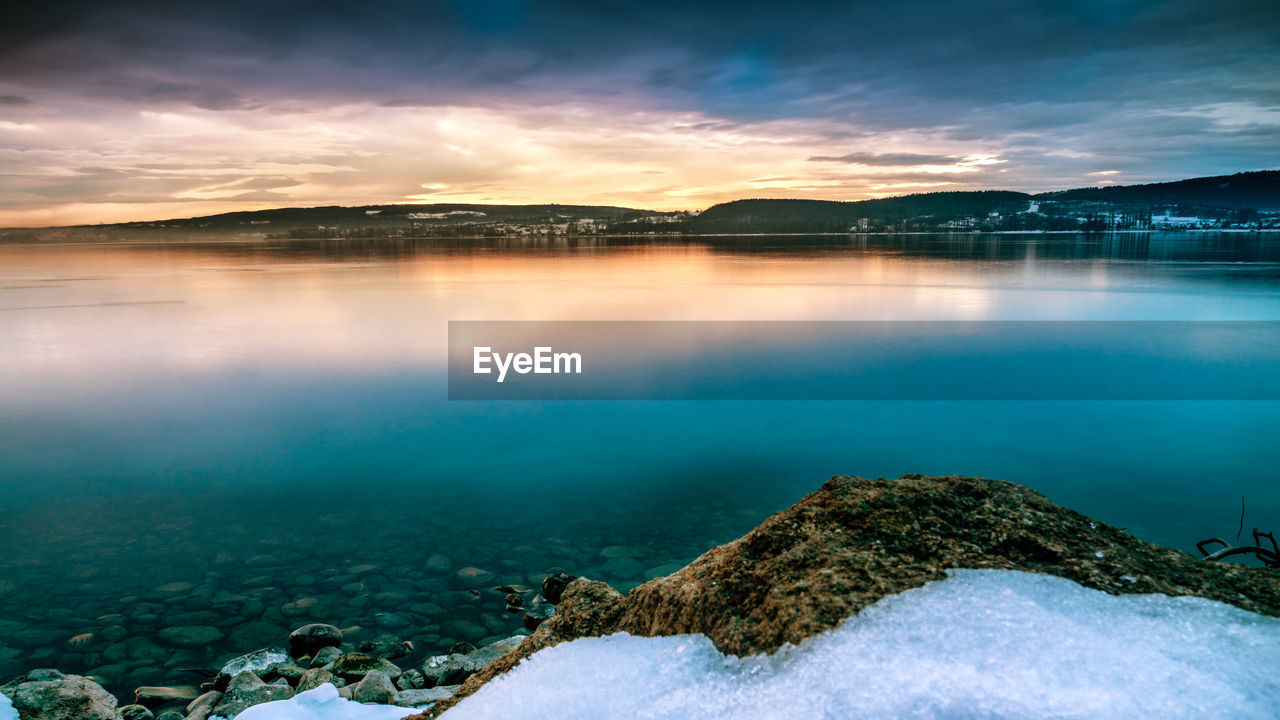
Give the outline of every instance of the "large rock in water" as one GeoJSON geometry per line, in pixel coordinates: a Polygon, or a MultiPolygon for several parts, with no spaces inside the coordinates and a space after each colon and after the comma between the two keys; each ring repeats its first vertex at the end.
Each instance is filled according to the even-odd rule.
{"type": "Polygon", "coordinates": [[[312,623],[295,629],[289,636],[290,649],[295,656],[312,655],[323,647],[340,647],[343,637],[341,630],[335,626],[322,623],[312,623]]]}
{"type": "Polygon", "coordinates": [[[1010,569],[1061,576],[1087,587],[1115,594],[1197,595],[1266,615],[1280,616],[1280,576],[1274,571],[1224,563],[1204,563],[1184,553],[1148,543],[1056,504],[1025,486],[981,478],[908,475],[892,481],[837,476],[792,507],[774,515],[744,537],[712,549],[678,572],[647,582],[623,596],[604,583],[581,578],[566,585],[555,614],[515,650],[471,676],[452,697],[407,720],[434,717],[541,648],[580,637],[602,636],[622,631],[641,636],[704,633],[723,652],[740,656],[768,652],[830,629],[879,599],[944,578],[946,569],[1010,569]]]}
{"type": "Polygon", "coordinates": [[[478,649],[473,648],[468,652],[429,657],[423,663],[421,672],[424,682],[428,687],[445,686],[458,684],[493,663],[521,645],[524,638],[520,636],[513,636],[495,642],[478,649]]]}
{"type": "Polygon", "coordinates": [[[233,677],[249,671],[261,679],[269,681],[283,675],[300,677],[304,670],[296,665],[288,653],[282,648],[264,648],[235,658],[225,663],[213,680],[213,689],[224,690],[233,677]]]}
{"type": "Polygon", "coordinates": [[[116,720],[117,700],[99,685],[84,677],[75,675],[64,675],[55,670],[44,669],[32,671],[0,689],[0,693],[8,697],[21,720],[116,720]]]}
{"type": "Polygon", "coordinates": [[[214,716],[231,719],[251,706],[293,697],[295,691],[281,680],[269,684],[264,682],[256,675],[248,670],[233,677],[213,711],[214,716]]]}

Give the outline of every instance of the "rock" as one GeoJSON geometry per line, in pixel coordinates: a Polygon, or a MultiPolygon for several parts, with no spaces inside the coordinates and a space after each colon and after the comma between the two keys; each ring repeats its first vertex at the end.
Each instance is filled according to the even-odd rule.
{"type": "Polygon", "coordinates": [[[122,681],[128,670],[128,666],[122,663],[116,664],[102,665],[91,670],[86,674],[91,676],[94,681],[103,684],[114,684],[122,681]]]}
{"type": "Polygon", "coordinates": [[[342,631],[335,626],[321,623],[313,623],[302,626],[289,633],[289,643],[291,652],[296,656],[301,655],[313,655],[322,648],[329,647],[337,647],[341,644],[343,636],[342,631]]]}
{"type": "Polygon", "coordinates": [[[180,649],[172,652],[165,663],[165,668],[190,668],[200,666],[204,664],[204,658],[201,653],[193,649],[180,649]]]}
{"type": "Polygon", "coordinates": [[[421,672],[427,687],[458,684],[464,682],[467,678],[491,664],[519,645],[524,640],[524,636],[514,636],[465,653],[455,653],[431,657],[424,661],[421,672]]]}
{"type": "Polygon", "coordinates": [[[198,611],[180,612],[166,615],[162,621],[169,626],[185,626],[216,625],[223,618],[220,614],[216,612],[208,610],[196,610],[198,611]]]}
{"type": "Polygon", "coordinates": [[[460,587],[467,588],[475,588],[483,586],[491,585],[496,581],[497,577],[496,573],[486,570],[474,567],[463,567],[456,572],[454,577],[456,582],[460,587]]]}
{"type": "MultiPolygon", "coordinates": [[[[231,679],[245,672],[252,672],[257,677],[270,679],[278,676],[284,667],[297,667],[287,652],[282,648],[264,648],[235,658],[225,663],[213,681],[213,688],[221,691],[231,679]]],[[[303,669],[298,667],[295,677],[301,677],[303,669]]]]}
{"type": "Polygon", "coordinates": [[[0,678],[11,678],[21,674],[25,667],[25,663],[12,659],[6,660],[0,659],[0,678]]]}
{"type": "Polygon", "coordinates": [[[642,573],[644,569],[643,564],[629,557],[615,557],[606,562],[602,569],[606,574],[612,577],[625,580],[633,577],[642,573]]]}
{"type": "Polygon", "coordinates": [[[531,631],[535,630],[544,622],[554,616],[555,611],[555,607],[549,604],[535,606],[526,611],[522,619],[525,627],[531,631]]]}
{"type": "Polygon", "coordinates": [[[195,588],[197,584],[190,582],[185,582],[179,581],[162,585],[156,588],[156,592],[167,594],[172,594],[185,592],[195,588]]]}
{"type": "Polygon", "coordinates": [[[542,583],[542,594],[548,603],[554,604],[559,603],[564,589],[577,577],[563,573],[559,573],[555,575],[547,576],[542,583]]]}
{"type": "Polygon", "coordinates": [[[357,682],[369,672],[376,670],[383,672],[392,679],[398,678],[402,672],[400,668],[387,659],[359,652],[345,653],[334,661],[330,670],[335,674],[350,682],[357,682]]]}
{"type": "Polygon", "coordinates": [[[444,632],[449,635],[456,638],[472,638],[479,639],[489,634],[483,625],[469,620],[459,618],[445,621],[442,625],[444,632]]]}
{"type": "Polygon", "coordinates": [[[393,660],[410,654],[413,649],[411,641],[390,640],[367,640],[360,643],[358,650],[364,653],[393,660]]]}
{"type": "Polygon", "coordinates": [[[332,662],[342,655],[342,651],[338,647],[329,646],[318,649],[310,662],[310,666],[314,668],[326,665],[332,662]]]}
{"type": "Polygon", "coordinates": [[[420,671],[416,669],[411,668],[403,671],[401,677],[397,680],[396,685],[399,690],[404,690],[419,689],[425,687],[425,679],[420,671]]]}
{"type": "Polygon", "coordinates": [[[356,686],[353,692],[352,699],[362,703],[385,704],[393,704],[397,696],[397,691],[388,675],[380,670],[370,670],[356,686]]]}
{"type": "Polygon", "coordinates": [[[282,679],[291,685],[295,685],[301,678],[305,671],[305,669],[296,664],[288,664],[277,666],[274,670],[278,678],[282,679]]]}
{"type": "Polygon", "coordinates": [[[33,628],[28,628],[5,637],[6,644],[19,648],[31,649],[52,646],[59,643],[63,638],[63,633],[53,630],[44,630],[33,628]]]}
{"type": "Polygon", "coordinates": [[[83,648],[92,643],[95,636],[93,632],[86,632],[74,636],[68,639],[68,645],[75,649],[83,648]]]}
{"type": "Polygon", "coordinates": [[[602,557],[609,559],[626,557],[629,558],[643,557],[646,553],[640,549],[622,545],[614,545],[602,549],[599,554],[602,557]]]}
{"type": "Polygon", "coordinates": [[[252,620],[233,626],[229,633],[229,641],[233,649],[241,649],[249,647],[262,647],[277,643],[286,633],[285,627],[265,620],[252,620]]]}
{"type": "Polygon", "coordinates": [[[137,704],[150,708],[158,707],[173,702],[190,702],[201,696],[200,688],[193,686],[141,686],[134,691],[137,704]]]}
{"type": "Polygon", "coordinates": [[[185,709],[187,714],[187,720],[203,720],[210,715],[222,697],[222,693],[215,691],[208,691],[188,704],[185,709]]]}
{"type": "Polygon", "coordinates": [[[156,720],[188,720],[188,718],[181,713],[175,710],[168,710],[156,717],[156,720]]]}
{"type": "Polygon", "coordinates": [[[444,574],[449,572],[453,566],[452,560],[448,557],[442,554],[437,553],[428,557],[425,563],[425,569],[436,574],[444,574]]]}
{"type": "Polygon", "coordinates": [[[330,672],[322,668],[311,668],[304,673],[299,680],[296,688],[296,692],[303,692],[320,686],[326,683],[330,683],[340,688],[346,685],[346,681],[330,672]]]}
{"type": "Polygon", "coordinates": [[[10,699],[21,720],[116,720],[117,700],[96,683],[82,676],[61,674],[55,670],[34,670],[0,689],[10,699]]]}
{"type": "Polygon", "coordinates": [[[740,657],[771,652],[830,629],[879,599],[944,578],[946,569],[1009,569],[1060,576],[1088,588],[1118,594],[1196,595],[1261,614],[1280,617],[1280,576],[1270,569],[1200,561],[1184,553],[1154,545],[1055,504],[1025,486],[979,478],[908,475],[895,480],[869,480],[839,475],[792,507],[773,516],[742,538],[712,549],[681,570],[639,585],[624,597],[606,584],[579,578],[559,588],[548,579],[543,588],[547,600],[559,600],[555,614],[514,651],[469,678],[458,693],[410,720],[436,715],[537,650],[576,638],[625,632],[642,637],[702,633],[723,653],[740,657]]]}
{"type": "Polygon", "coordinates": [[[119,720],[154,720],[154,715],[150,709],[140,704],[133,704],[119,708],[117,712],[119,720]]]}
{"type": "Polygon", "coordinates": [[[456,690],[457,686],[441,686],[432,688],[413,689],[400,691],[394,704],[403,707],[420,708],[430,704],[450,697],[456,690]]]}
{"type": "Polygon", "coordinates": [[[213,714],[229,720],[249,707],[266,702],[291,698],[295,692],[286,684],[266,684],[254,672],[246,671],[237,675],[230,680],[222,697],[214,709],[213,714]]]}
{"type": "Polygon", "coordinates": [[[280,611],[287,617],[295,617],[312,613],[319,603],[319,599],[312,597],[305,597],[285,604],[280,607],[280,611]]]}
{"type": "Polygon", "coordinates": [[[167,627],[160,630],[156,635],[169,644],[177,647],[192,648],[200,648],[215,644],[223,639],[225,635],[221,629],[208,625],[194,625],[190,626],[181,626],[167,627]]]}

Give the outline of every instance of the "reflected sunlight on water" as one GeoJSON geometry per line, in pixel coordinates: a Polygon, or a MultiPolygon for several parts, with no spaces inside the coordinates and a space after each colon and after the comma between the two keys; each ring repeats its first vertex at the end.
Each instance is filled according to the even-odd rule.
{"type": "MultiPolygon", "coordinates": [[[[1250,237],[1158,236],[947,236],[713,239],[643,244],[628,242],[339,241],[35,246],[0,246],[0,502],[8,510],[0,520],[0,617],[22,624],[12,648],[0,647],[0,671],[56,661],[64,670],[93,669],[104,662],[92,647],[46,658],[39,649],[93,627],[97,616],[119,614],[130,634],[151,634],[162,582],[216,583],[224,592],[203,609],[230,637],[196,654],[165,651],[145,664],[111,669],[114,684],[163,680],[165,663],[202,664],[234,647],[231,630],[251,621],[289,625],[283,605],[313,595],[330,618],[394,630],[396,610],[373,599],[352,606],[334,583],[354,562],[377,565],[367,584],[385,593],[441,593],[441,619],[409,612],[424,647],[499,634],[512,622],[452,601],[449,587],[421,571],[426,557],[436,552],[521,583],[555,566],[597,574],[624,588],[745,531],[837,472],[876,477],[910,472],[979,474],[1029,484],[1055,500],[1156,541],[1189,549],[1200,538],[1235,530],[1241,494],[1249,497],[1249,525],[1280,525],[1276,402],[1002,402],[450,403],[443,399],[448,320],[1280,320],[1280,254],[1273,241],[1250,237]],[[627,545],[637,561],[624,571],[600,558],[601,547],[627,545]]],[[[1227,356],[1231,347],[1204,346],[1197,352],[1227,356]]]]}

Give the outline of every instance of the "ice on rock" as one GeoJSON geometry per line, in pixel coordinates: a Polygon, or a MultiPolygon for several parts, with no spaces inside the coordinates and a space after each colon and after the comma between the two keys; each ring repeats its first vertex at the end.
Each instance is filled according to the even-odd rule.
{"type": "Polygon", "coordinates": [[[360,704],[340,697],[334,685],[326,683],[314,689],[300,693],[287,700],[280,700],[253,706],[236,715],[236,720],[396,720],[421,711],[413,709],[383,705],[360,704]]]}
{"type": "Polygon", "coordinates": [[[0,720],[19,720],[16,710],[13,709],[12,704],[9,698],[2,694],[0,694],[0,720]]]}
{"type": "Polygon", "coordinates": [[[768,656],[724,657],[702,636],[639,638],[624,634],[575,640],[540,651],[443,715],[444,720],[509,717],[516,707],[522,719],[664,718],[698,720],[717,718],[1091,718],[1277,718],[1280,708],[1280,621],[1200,598],[1147,595],[1111,596],[1056,577],[1011,571],[958,570],[943,580],[881,600],[835,629],[768,656]]]}

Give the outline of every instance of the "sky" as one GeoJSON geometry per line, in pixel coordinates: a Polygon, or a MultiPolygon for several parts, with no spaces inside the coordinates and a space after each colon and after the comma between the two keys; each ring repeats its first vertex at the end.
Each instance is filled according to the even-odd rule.
{"type": "Polygon", "coordinates": [[[526,2],[521,0],[169,2],[66,0],[10,8],[0,32],[0,226],[33,226],[163,219],[269,207],[403,203],[563,203],[694,210],[741,197],[794,197],[853,200],[919,192],[997,188],[1030,191],[1158,181],[1280,167],[1280,4],[1270,0],[874,2],[526,2]]]}

